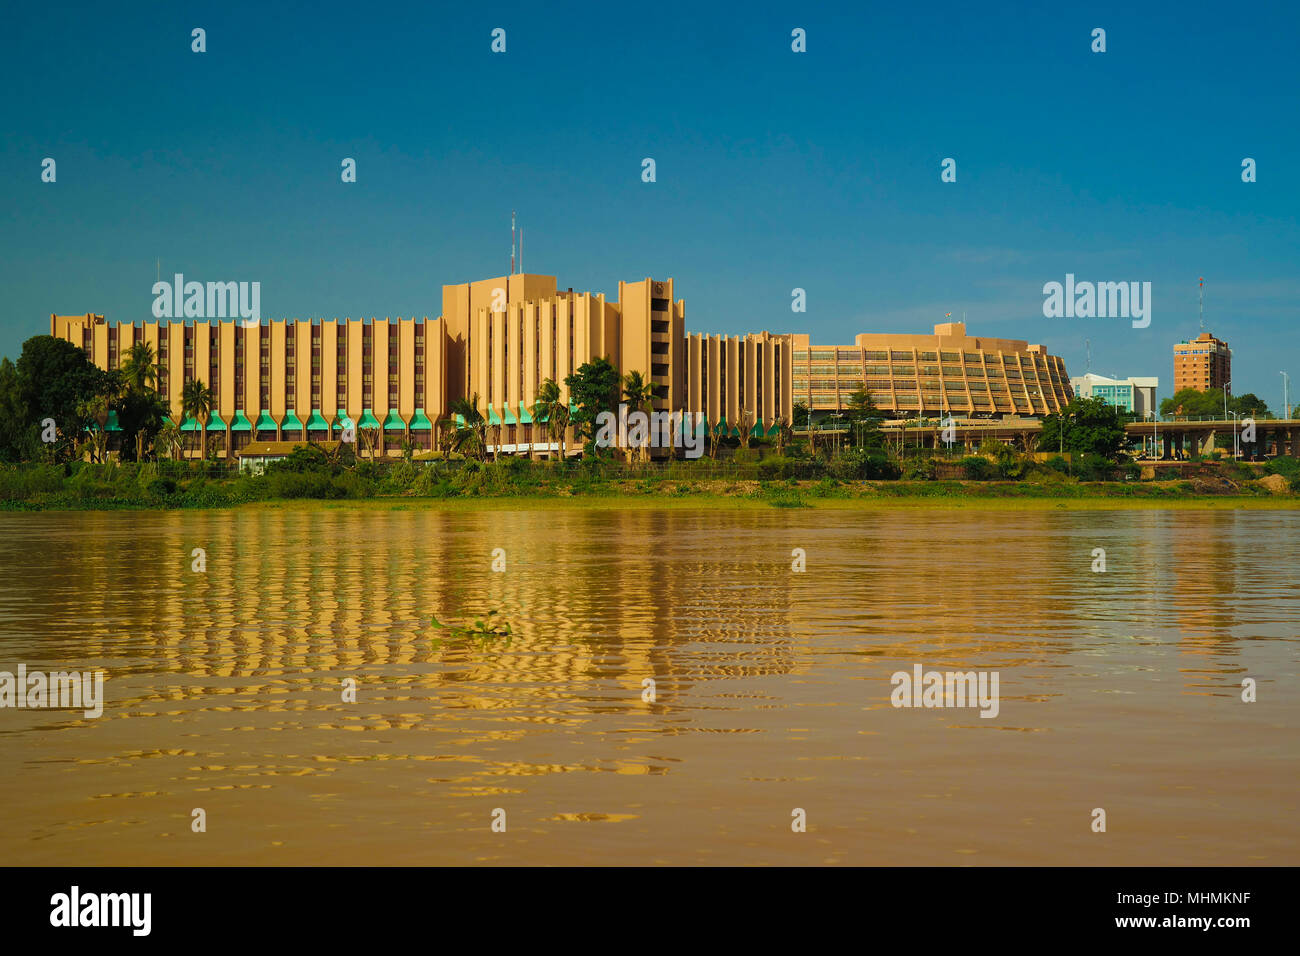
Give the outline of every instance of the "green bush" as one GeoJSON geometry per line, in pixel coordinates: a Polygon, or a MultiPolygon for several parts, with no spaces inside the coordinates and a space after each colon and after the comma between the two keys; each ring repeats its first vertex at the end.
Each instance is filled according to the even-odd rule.
{"type": "Polygon", "coordinates": [[[1284,456],[1279,456],[1265,463],[1264,470],[1266,474],[1279,474],[1288,480],[1292,491],[1300,491],[1300,458],[1284,456]]]}
{"type": "Polygon", "coordinates": [[[964,477],[970,480],[988,480],[994,477],[997,470],[993,461],[981,456],[968,456],[959,460],[958,464],[963,470],[964,477]]]}

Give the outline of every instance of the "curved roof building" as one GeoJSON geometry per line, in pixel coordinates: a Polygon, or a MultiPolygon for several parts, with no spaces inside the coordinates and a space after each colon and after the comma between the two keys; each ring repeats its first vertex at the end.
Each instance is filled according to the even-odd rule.
{"type": "Polygon", "coordinates": [[[1020,340],[969,336],[963,323],[936,324],[933,335],[860,333],[852,346],[811,346],[808,335],[793,335],[792,401],[806,403],[814,413],[829,414],[845,410],[852,392],[865,385],[876,404],[889,418],[937,418],[949,415],[972,418],[998,418],[1015,415],[1047,415],[1068,404],[1073,395],[1063,359],[1048,354],[1044,346],[1020,340]]]}

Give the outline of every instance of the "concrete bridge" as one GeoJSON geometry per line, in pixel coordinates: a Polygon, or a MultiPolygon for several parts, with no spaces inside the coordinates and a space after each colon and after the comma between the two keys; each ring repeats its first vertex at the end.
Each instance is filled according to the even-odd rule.
{"type": "MultiPolygon", "coordinates": [[[[1132,441],[1142,447],[1142,457],[1178,459],[1197,454],[1213,454],[1216,436],[1237,434],[1241,458],[1272,457],[1278,455],[1300,456],[1300,419],[1257,419],[1254,423],[1254,442],[1245,442],[1241,417],[1236,419],[1147,421],[1127,424],[1124,429],[1132,441]]],[[[957,421],[949,434],[954,448],[972,454],[986,437],[1011,444],[1022,451],[1048,453],[1054,450],[1038,446],[1042,421],[1035,419],[957,421]]],[[[887,440],[905,447],[941,448],[946,447],[943,425],[936,423],[923,425],[894,421],[883,423],[882,428],[887,440]]],[[[837,428],[815,428],[819,442],[831,441],[848,433],[847,425],[837,428]]]]}

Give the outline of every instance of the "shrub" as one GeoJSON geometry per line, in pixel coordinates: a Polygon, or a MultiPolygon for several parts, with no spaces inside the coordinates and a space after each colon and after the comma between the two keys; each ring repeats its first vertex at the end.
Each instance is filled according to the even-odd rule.
{"type": "Polygon", "coordinates": [[[1287,479],[1292,491],[1300,491],[1300,457],[1279,456],[1267,462],[1264,467],[1265,474],[1278,474],[1287,479]]]}
{"type": "Polygon", "coordinates": [[[963,470],[964,476],[970,480],[988,480],[994,477],[997,469],[994,463],[987,458],[980,456],[968,456],[961,459],[958,463],[963,470]]]}
{"type": "Polygon", "coordinates": [[[903,463],[902,476],[905,480],[922,480],[928,481],[936,479],[937,469],[937,462],[932,458],[910,458],[903,463]]]}

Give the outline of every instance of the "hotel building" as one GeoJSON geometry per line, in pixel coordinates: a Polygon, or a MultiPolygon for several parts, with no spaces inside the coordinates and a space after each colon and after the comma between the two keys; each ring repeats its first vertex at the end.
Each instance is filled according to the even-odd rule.
{"type": "Polygon", "coordinates": [[[1231,350],[1226,342],[1216,338],[1210,333],[1202,332],[1196,339],[1174,344],[1173,349],[1174,371],[1174,392],[1189,388],[1202,391],[1220,388],[1229,390],[1231,379],[1231,350]]]}
{"type": "MultiPolygon", "coordinates": [[[[791,337],[764,332],[735,337],[687,333],[684,300],[674,299],[673,279],[620,282],[615,302],[600,294],[558,290],[555,277],[523,273],[444,287],[440,318],[277,320],[250,325],[239,320],[107,323],[102,315],[51,316],[51,334],[83,348],[89,360],[106,369],[119,368],[136,342],[152,345],[159,369],[157,388],[179,422],[185,382],[202,379],[215,395],[207,436],[216,439],[217,455],[231,456],[253,441],[335,440],[349,422],[370,441],[357,443],[363,455],[372,443],[375,455],[399,455],[406,440],[420,450],[432,450],[440,421],[452,425],[448,410],[455,398],[476,396],[490,426],[489,443],[503,452],[556,453],[560,446],[529,413],[543,381],[553,379],[567,400],[566,378],[583,364],[605,356],[623,374],[636,370],[655,385],[655,411],[701,413],[711,430],[731,434],[768,432],[791,412],[791,337]]],[[[187,416],[180,427],[191,434],[204,426],[187,416]]]]}
{"type": "Polygon", "coordinates": [[[1048,354],[1044,346],[1018,340],[968,336],[964,323],[944,323],[934,326],[934,334],[858,334],[854,346],[812,346],[807,335],[793,335],[793,401],[806,403],[815,419],[845,411],[853,391],[866,387],[876,406],[889,418],[939,418],[949,414],[969,418],[1045,415],[1059,410],[1071,401],[1072,393],[1063,359],[1048,354]]]}

